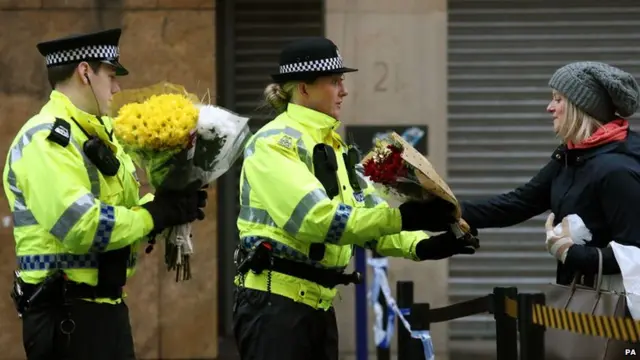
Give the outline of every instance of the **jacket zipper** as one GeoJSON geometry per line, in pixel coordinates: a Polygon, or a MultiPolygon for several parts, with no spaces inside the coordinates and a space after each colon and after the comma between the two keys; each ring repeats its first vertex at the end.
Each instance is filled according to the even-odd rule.
{"type": "MultiPolygon", "coordinates": [[[[571,178],[571,180],[561,198],[559,212],[562,213],[563,203],[564,205],[564,200],[574,183],[575,181],[575,175],[576,177],[575,171],[572,171],[571,178]]],[[[569,170],[568,163],[568,157],[565,153],[565,169],[569,170]]]]}

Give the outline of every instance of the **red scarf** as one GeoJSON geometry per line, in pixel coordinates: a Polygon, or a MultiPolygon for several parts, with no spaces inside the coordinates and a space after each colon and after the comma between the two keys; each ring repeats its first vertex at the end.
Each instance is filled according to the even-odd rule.
{"type": "Polygon", "coordinates": [[[617,119],[605,124],[584,141],[578,144],[573,144],[570,140],[567,144],[568,149],[586,149],[606,144],[612,142],[625,140],[627,136],[627,132],[629,125],[627,120],[623,119],[617,119]]]}

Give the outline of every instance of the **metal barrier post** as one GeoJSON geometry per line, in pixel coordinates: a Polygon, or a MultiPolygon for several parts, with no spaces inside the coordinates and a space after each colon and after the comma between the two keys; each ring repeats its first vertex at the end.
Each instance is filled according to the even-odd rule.
{"type": "Polygon", "coordinates": [[[430,303],[413,303],[410,312],[412,316],[409,321],[412,329],[419,331],[423,330],[430,331],[430,320],[429,316],[430,308],[430,303]]]}
{"type": "Polygon", "coordinates": [[[533,308],[534,304],[545,304],[545,295],[541,293],[539,294],[518,294],[518,324],[520,339],[520,360],[544,360],[545,353],[544,346],[544,327],[533,323],[533,308]]]}
{"type": "Polygon", "coordinates": [[[496,348],[497,360],[514,360],[518,358],[517,320],[507,314],[506,301],[507,297],[515,301],[518,295],[516,287],[495,287],[493,290],[493,308],[496,331],[496,348]]]}
{"type": "MultiPolygon", "coordinates": [[[[411,316],[408,320],[410,324],[412,330],[417,331],[430,331],[430,305],[429,303],[413,303],[410,309],[411,316]]],[[[413,354],[421,354],[425,351],[421,343],[420,345],[416,345],[417,350],[414,350],[413,354]]],[[[420,355],[413,355],[415,360],[423,360],[423,357],[420,355]]]]}
{"type": "MultiPolygon", "coordinates": [[[[422,352],[422,344],[419,339],[413,339],[402,323],[399,320],[397,325],[398,341],[398,360],[417,360],[422,352]]],[[[412,281],[399,281],[396,283],[397,303],[398,307],[403,314],[406,320],[411,324],[411,316],[410,312],[413,304],[413,295],[414,285],[412,281]]]]}

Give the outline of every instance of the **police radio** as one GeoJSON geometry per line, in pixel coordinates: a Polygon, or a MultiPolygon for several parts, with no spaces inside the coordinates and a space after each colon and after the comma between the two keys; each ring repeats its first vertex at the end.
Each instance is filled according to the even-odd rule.
{"type": "Polygon", "coordinates": [[[337,174],[338,166],[334,149],[327,144],[319,143],[313,148],[313,159],[314,173],[316,177],[323,186],[329,198],[331,199],[338,195],[340,192],[339,184],[337,174]]]}
{"type": "MultiPolygon", "coordinates": [[[[117,173],[120,166],[120,162],[112,150],[101,139],[96,136],[90,135],[73,117],[71,118],[85,135],[87,136],[88,140],[83,143],[83,151],[87,157],[98,169],[101,173],[107,176],[115,176],[117,173]]],[[[98,120],[102,123],[101,119],[98,116],[98,120]]],[[[111,137],[111,134],[107,134],[111,137]]]]}
{"type": "Polygon", "coordinates": [[[356,171],[356,166],[360,161],[360,153],[358,149],[354,147],[350,147],[346,153],[343,153],[343,158],[347,172],[349,182],[355,194],[363,190],[360,185],[356,171]]]}
{"type": "Polygon", "coordinates": [[[115,176],[121,164],[111,149],[100,139],[92,135],[83,145],[83,150],[86,155],[98,169],[103,174],[107,176],[115,176]]]}
{"type": "MultiPolygon", "coordinates": [[[[338,165],[334,149],[327,144],[319,143],[313,148],[313,160],[314,174],[318,180],[323,186],[329,198],[332,199],[340,193],[340,186],[337,175],[338,165]]],[[[309,252],[309,259],[316,261],[321,261],[324,257],[326,250],[325,244],[321,243],[314,243],[310,245],[309,252]]]]}

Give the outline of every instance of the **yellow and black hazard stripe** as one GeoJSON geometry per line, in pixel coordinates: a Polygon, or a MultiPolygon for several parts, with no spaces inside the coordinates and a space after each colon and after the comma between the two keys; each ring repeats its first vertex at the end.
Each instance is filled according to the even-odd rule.
{"type": "MultiPolygon", "coordinates": [[[[550,328],[569,331],[580,334],[609,338],[618,340],[634,342],[640,342],[640,321],[635,321],[631,318],[625,317],[600,316],[559,309],[538,304],[534,304],[533,309],[533,323],[550,328]]],[[[505,306],[505,312],[509,317],[518,319],[518,302],[514,299],[506,297],[504,302],[505,306]]]]}
{"type": "Polygon", "coordinates": [[[593,315],[549,307],[534,303],[532,323],[550,328],[565,330],[581,334],[608,338],[625,341],[637,342],[640,338],[640,321],[635,321],[631,318],[593,315]]]}
{"type": "Polygon", "coordinates": [[[505,312],[509,317],[517,319],[518,309],[517,300],[506,297],[505,300],[505,312]]]}

